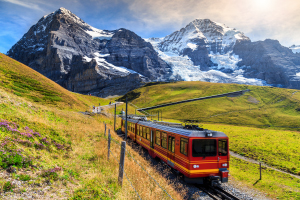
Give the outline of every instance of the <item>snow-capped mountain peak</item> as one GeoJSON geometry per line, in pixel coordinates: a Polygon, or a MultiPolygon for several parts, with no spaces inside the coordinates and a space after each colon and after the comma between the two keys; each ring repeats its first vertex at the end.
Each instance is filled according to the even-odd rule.
{"type": "Polygon", "coordinates": [[[165,37],[160,46],[160,50],[164,51],[176,53],[183,54],[184,49],[189,48],[195,51],[199,46],[203,46],[207,47],[208,51],[218,52],[221,53],[230,51],[232,46],[235,44],[236,40],[251,40],[241,32],[233,28],[230,28],[223,24],[212,21],[208,19],[196,19],[188,24],[186,27],[179,30],[165,37]]]}

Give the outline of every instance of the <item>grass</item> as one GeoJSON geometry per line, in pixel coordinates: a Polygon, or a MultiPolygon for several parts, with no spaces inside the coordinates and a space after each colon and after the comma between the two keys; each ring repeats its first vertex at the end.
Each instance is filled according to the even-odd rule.
{"type": "Polygon", "coordinates": [[[286,126],[283,129],[300,130],[299,126],[300,115],[298,109],[300,106],[300,93],[296,90],[280,88],[253,86],[233,84],[207,83],[203,82],[179,82],[167,84],[158,84],[139,88],[127,94],[132,103],[141,108],[146,107],[189,99],[248,89],[252,90],[239,97],[225,97],[213,99],[192,102],[165,107],[148,111],[156,114],[158,110],[162,112],[164,118],[182,121],[186,119],[196,119],[205,122],[229,124],[233,124],[245,126],[262,127],[262,126],[276,128],[275,126],[286,126]],[[287,126],[292,127],[299,127],[297,128],[288,128],[287,126]]]}
{"type": "Polygon", "coordinates": [[[91,96],[88,96],[70,92],[60,86],[54,82],[40,74],[34,70],[16,61],[14,61],[10,58],[3,54],[0,54],[0,88],[4,89],[7,92],[12,93],[20,97],[23,97],[28,100],[32,102],[38,102],[43,105],[50,106],[54,106],[59,109],[84,110],[91,110],[92,105],[104,104],[108,104],[109,100],[99,98],[91,96]]]}
{"type": "Polygon", "coordinates": [[[260,175],[259,174],[259,165],[251,163],[232,157],[231,158],[231,164],[230,173],[233,178],[243,183],[244,187],[257,189],[262,191],[270,197],[274,199],[288,199],[293,200],[300,199],[300,180],[287,174],[282,173],[266,168],[262,167],[262,180],[259,180],[260,175]]]}
{"type": "Polygon", "coordinates": [[[299,132],[291,131],[283,131],[264,129],[244,127],[228,125],[208,124],[204,124],[204,128],[213,130],[217,130],[225,133],[229,136],[230,140],[230,150],[247,157],[260,161],[277,168],[291,173],[300,175],[300,154],[299,150],[300,136],[299,132]]]}
{"type": "MultiPolygon", "coordinates": [[[[124,178],[123,188],[119,186],[117,176],[119,168],[118,163],[112,159],[107,160],[107,140],[104,136],[104,127],[103,122],[107,122],[107,127],[113,131],[113,118],[111,114],[103,115],[88,116],[77,112],[90,110],[92,105],[107,104],[110,100],[73,93],[68,91],[29,68],[1,54],[0,63],[0,119],[3,123],[0,128],[0,150],[5,153],[13,152],[25,159],[30,159],[29,166],[15,165],[20,161],[12,163],[5,161],[9,166],[3,167],[16,166],[19,179],[25,169],[31,171],[29,183],[41,187],[50,184],[52,189],[44,195],[55,198],[59,190],[63,188],[65,192],[62,196],[66,196],[72,199],[135,199],[136,195],[129,182],[124,178]],[[53,97],[57,100],[43,99],[45,97],[53,97]],[[28,87],[24,86],[27,81],[37,84],[28,83],[28,87]],[[18,82],[18,77],[24,77],[18,82]]],[[[127,156],[125,171],[128,177],[143,199],[150,199],[155,198],[168,199],[164,192],[154,184],[144,171],[127,156]],[[142,178],[144,184],[140,184],[142,178]]],[[[182,194],[176,189],[183,189],[166,179],[151,166],[149,161],[135,152],[128,146],[128,150],[155,178],[171,195],[175,199],[182,199],[182,194]]],[[[112,151],[117,157],[120,153],[118,145],[112,144],[112,151]]],[[[121,139],[111,130],[112,135],[119,143],[121,139]]],[[[5,180],[0,179],[1,187],[5,184],[5,180]]],[[[119,120],[116,127],[120,126],[119,120]]],[[[135,110],[130,107],[131,112],[135,110]]],[[[24,175],[24,179],[29,179],[24,175]]]]}
{"type": "MultiPolygon", "coordinates": [[[[298,90],[280,88],[227,84],[196,82],[179,82],[177,83],[148,85],[128,93],[127,95],[131,102],[141,108],[189,99],[248,89],[252,90],[239,97],[226,97],[180,104],[158,109],[154,109],[146,112],[154,114],[162,111],[164,121],[176,122],[179,123],[186,119],[198,119],[204,128],[224,132],[230,137],[230,150],[242,155],[265,163],[276,168],[295,174],[300,175],[300,154],[299,143],[300,141],[299,126],[300,115],[299,111],[300,94],[298,90]]],[[[257,180],[257,166],[253,164],[232,158],[230,172],[235,179],[243,182],[247,185],[265,192],[272,198],[287,199],[299,199],[299,180],[287,175],[271,170],[265,169],[263,181],[259,181],[254,185],[257,180]]]]}

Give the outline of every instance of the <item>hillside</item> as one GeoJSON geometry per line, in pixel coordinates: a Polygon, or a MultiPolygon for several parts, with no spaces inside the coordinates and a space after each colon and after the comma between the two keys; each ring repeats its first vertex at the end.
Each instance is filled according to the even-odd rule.
{"type": "MultiPolygon", "coordinates": [[[[0,166],[0,199],[129,199],[136,198],[136,194],[128,181],[124,180],[123,187],[119,187],[117,177],[119,166],[116,160],[111,159],[107,162],[107,139],[104,135],[104,121],[116,142],[122,141],[112,130],[113,118],[110,114],[89,116],[79,112],[90,110],[92,105],[103,105],[108,104],[109,100],[70,92],[26,66],[4,55],[0,54],[0,166]]],[[[144,199],[167,198],[163,190],[152,184],[147,174],[131,159],[126,158],[125,173],[144,199]],[[141,185],[136,177],[137,173],[146,183],[141,185]]],[[[181,195],[175,191],[175,185],[164,178],[148,164],[150,163],[128,146],[127,151],[139,161],[142,166],[150,172],[161,185],[165,189],[176,199],[182,199],[181,195]]],[[[114,155],[120,155],[120,149],[118,144],[112,143],[111,150],[114,155]]],[[[118,112],[123,108],[119,107],[118,112]]],[[[134,110],[130,107],[131,112],[134,110]]]]}
{"type": "Polygon", "coordinates": [[[200,120],[201,123],[205,122],[254,126],[259,127],[263,126],[268,127],[279,126],[300,127],[299,121],[300,119],[300,94],[298,90],[280,88],[263,86],[254,86],[234,84],[208,83],[204,82],[179,82],[166,84],[159,83],[153,85],[149,84],[145,86],[128,93],[133,104],[141,108],[183,100],[219,94],[241,90],[250,89],[250,91],[239,97],[225,97],[181,104],[148,111],[156,114],[158,110],[162,111],[163,119],[181,121],[188,119],[200,120]]]}
{"type": "Polygon", "coordinates": [[[259,166],[250,162],[242,160],[231,155],[230,173],[233,178],[240,181],[249,188],[255,188],[266,193],[271,197],[275,199],[299,199],[300,152],[299,148],[300,136],[299,132],[300,128],[299,121],[300,120],[299,105],[300,95],[298,90],[284,89],[280,88],[252,86],[232,84],[209,83],[201,82],[179,82],[175,83],[150,83],[127,94],[131,102],[141,108],[189,99],[231,92],[241,90],[250,89],[250,91],[239,97],[225,97],[185,103],[146,111],[156,116],[151,117],[157,121],[158,110],[163,117],[163,121],[180,122],[186,119],[190,119],[199,120],[201,125],[206,129],[224,132],[229,137],[230,143],[229,150],[239,155],[252,159],[288,173],[286,174],[264,167],[262,171],[263,180],[259,180],[259,166]]]}

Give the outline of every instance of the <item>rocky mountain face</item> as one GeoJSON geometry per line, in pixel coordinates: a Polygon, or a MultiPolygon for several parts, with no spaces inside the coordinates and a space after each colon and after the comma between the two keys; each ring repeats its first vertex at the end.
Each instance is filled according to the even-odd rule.
{"type": "Polygon", "coordinates": [[[25,35],[8,51],[7,55],[27,65],[68,89],[75,92],[84,93],[91,93],[98,96],[105,97],[111,95],[120,95],[125,93],[142,85],[143,82],[152,80],[167,80],[171,73],[170,66],[161,59],[151,45],[133,32],[125,29],[110,31],[97,29],[89,25],[68,10],[61,8],[60,9],[40,19],[37,24],[33,25],[25,35]]]}
{"type": "Polygon", "coordinates": [[[267,39],[264,41],[252,42],[238,41],[234,48],[233,52],[238,55],[242,60],[237,64],[244,69],[244,75],[247,77],[253,77],[264,80],[269,84],[276,85],[280,84],[284,87],[300,89],[299,85],[300,75],[298,79],[297,73],[300,72],[300,56],[295,54],[288,48],[283,46],[276,40],[267,39]]]}
{"type": "Polygon", "coordinates": [[[165,60],[172,68],[173,73],[172,78],[190,81],[194,81],[198,80],[211,82],[234,83],[260,85],[269,85],[292,88],[300,89],[300,61],[299,63],[300,55],[297,51],[299,46],[293,46],[289,48],[284,47],[276,40],[269,40],[253,42],[241,32],[233,28],[230,28],[222,24],[206,19],[196,19],[185,27],[163,38],[151,38],[147,40],[152,44],[163,60],[165,60]]]}
{"type": "Polygon", "coordinates": [[[175,80],[217,82],[224,83],[234,83],[256,85],[266,85],[300,89],[300,47],[295,45],[288,48],[284,47],[276,40],[269,40],[253,42],[240,31],[222,24],[206,19],[197,19],[191,22],[184,27],[163,38],[155,38],[143,39],[130,30],[122,29],[110,31],[97,29],[89,25],[68,10],[61,8],[60,9],[40,19],[10,50],[7,54],[11,57],[31,67],[71,91],[82,93],[91,93],[98,96],[105,97],[111,95],[120,95],[141,86],[143,82],[175,80]]]}

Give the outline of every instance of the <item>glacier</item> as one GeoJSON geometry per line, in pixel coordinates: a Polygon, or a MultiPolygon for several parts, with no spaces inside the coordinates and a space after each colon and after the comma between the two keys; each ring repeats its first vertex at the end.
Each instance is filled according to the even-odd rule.
{"type": "Polygon", "coordinates": [[[227,54],[214,53],[211,51],[209,55],[213,63],[217,64],[217,66],[213,66],[211,70],[207,71],[201,71],[199,66],[195,65],[187,55],[183,56],[171,51],[164,52],[159,49],[159,45],[163,40],[165,38],[147,38],[146,41],[151,43],[154,48],[162,59],[172,67],[173,75],[169,78],[177,80],[179,76],[183,81],[200,81],[218,83],[233,83],[251,85],[266,86],[270,86],[266,81],[259,79],[251,78],[247,78],[243,77],[244,70],[240,69],[237,64],[241,59],[236,55],[231,52],[225,53],[227,54]],[[231,71],[233,73],[226,73],[219,70],[226,70],[226,69],[231,71]]]}

